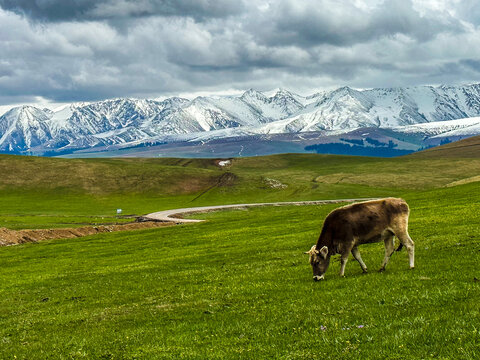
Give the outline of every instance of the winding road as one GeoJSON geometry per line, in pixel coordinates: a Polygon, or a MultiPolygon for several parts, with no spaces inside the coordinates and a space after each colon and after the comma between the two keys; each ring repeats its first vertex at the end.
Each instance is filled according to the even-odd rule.
{"type": "Polygon", "coordinates": [[[184,214],[201,213],[226,209],[239,209],[258,206],[276,206],[299,205],[316,205],[371,200],[364,198],[362,199],[345,199],[327,200],[307,201],[240,204],[212,206],[196,207],[178,209],[166,210],[153,213],[137,218],[139,222],[117,225],[107,225],[87,226],[76,228],[35,229],[15,230],[0,228],[0,246],[7,246],[30,242],[36,242],[46,240],[80,237],[99,233],[126,230],[131,230],[152,227],[168,226],[170,224],[195,223],[204,221],[205,220],[185,219],[176,217],[184,214]]]}
{"type": "Polygon", "coordinates": [[[244,204],[221,205],[213,206],[196,207],[166,210],[152,213],[143,216],[142,219],[149,221],[173,222],[177,224],[186,223],[197,223],[205,220],[188,219],[178,218],[177,216],[186,214],[201,213],[227,209],[240,209],[249,207],[268,206],[277,206],[300,205],[318,205],[336,203],[340,203],[373,200],[377,198],[363,198],[359,199],[346,199],[324,200],[307,201],[287,202],[258,203],[244,204]]]}

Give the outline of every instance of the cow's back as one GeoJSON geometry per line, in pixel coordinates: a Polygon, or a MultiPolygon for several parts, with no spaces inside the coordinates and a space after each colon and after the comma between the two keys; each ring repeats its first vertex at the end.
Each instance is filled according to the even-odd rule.
{"type": "Polygon", "coordinates": [[[343,236],[351,236],[359,238],[366,238],[370,236],[375,236],[379,233],[388,228],[398,221],[398,218],[403,218],[408,217],[409,209],[407,204],[403,199],[395,198],[384,198],[386,199],[375,200],[347,205],[334,210],[329,214],[325,220],[324,226],[331,230],[328,232],[336,233],[343,236]]]}

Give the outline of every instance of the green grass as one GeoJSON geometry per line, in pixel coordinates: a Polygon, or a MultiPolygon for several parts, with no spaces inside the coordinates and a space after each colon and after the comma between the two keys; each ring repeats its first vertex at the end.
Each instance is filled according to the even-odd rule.
{"type": "Polygon", "coordinates": [[[194,215],[209,220],[205,223],[127,232],[104,233],[89,237],[49,241],[0,248],[0,359],[254,359],[258,358],[297,359],[427,359],[471,359],[480,358],[480,306],[480,270],[480,225],[479,158],[430,158],[421,155],[392,159],[290,154],[264,157],[235,159],[228,169],[217,167],[212,159],[51,159],[0,155],[0,226],[14,229],[69,227],[91,224],[131,221],[115,217],[116,208],[122,208],[125,215],[138,215],[169,208],[236,203],[388,196],[403,196],[411,206],[410,233],[416,244],[416,270],[408,270],[407,252],[395,253],[385,273],[376,272],[383,258],[383,244],[369,244],[359,248],[370,271],[366,276],[352,258],[347,265],[345,279],[338,277],[339,262],[333,261],[324,282],[314,283],[305,252],[316,242],[324,217],[338,205],[269,207],[194,215]],[[275,179],[288,187],[280,189],[270,188],[266,179],[275,179]],[[219,181],[227,171],[232,174],[226,182],[219,181]]]}
{"type": "Polygon", "coordinates": [[[363,275],[358,264],[352,258],[347,265],[345,279],[338,277],[339,263],[334,261],[326,275],[326,282],[312,282],[311,269],[304,254],[317,239],[324,216],[338,205],[271,207],[197,215],[210,220],[206,223],[140,231],[105,234],[89,237],[0,248],[0,358],[35,359],[239,359],[267,358],[284,359],[386,359],[474,359],[480,357],[480,283],[473,280],[480,277],[480,228],[479,224],[480,196],[477,182],[455,187],[401,193],[411,206],[410,233],[416,244],[416,269],[410,272],[405,250],[394,255],[385,273],[376,273],[383,257],[383,244],[364,245],[359,249],[371,273],[363,275]]]}
{"type": "Polygon", "coordinates": [[[26,229],[53,228],[74,228],[89,225],[106,225],[128,223],[135,221],[135,218],[128,218],[108,216],[100,217],[96,216],[84,217],[74,215],[68,216],[69,215],[62,216],[50,215],[32,215],[28,216],[22,215],[5,215],[0,216],[0,220],[3,226],[13,230],[26,229]]]}
{"type": "Polygon", "coordinates": [[[65,226],[65,216],[70,216],[69,223],[89,223],[96,224],[104,217],[106,223],[111,222],[117,208],[123,208],[123,214],[139,215],[170,208],[236,203],[370,197],[397,195],[413,189],[425,190],[473,180],[479,175],[480,159],[474,158],[425,159],[420,156],[389,159],[309,154],[288,154],[271,156],[234,159],[232,165],[225,169],[215,165],[214,159],[57,159],[0,155],[0,227],[18,228],[27,227],[49,228],[65,226]],[[288,187],[281,189],[270,188],[266,179],[275,179],[288,187]],[[226,171],[233,175],[226,183],[218,183],[226,171]]]}

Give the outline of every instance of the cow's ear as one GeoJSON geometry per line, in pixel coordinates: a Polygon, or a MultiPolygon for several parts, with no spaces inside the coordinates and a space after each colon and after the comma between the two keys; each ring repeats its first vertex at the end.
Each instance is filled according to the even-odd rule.
{"type": "Polygon", "coordinates": [[[327,246],[323,246],[320,250],[320,254],[325,260],[326,258],[328,253],[328,249],[327,246]]]}

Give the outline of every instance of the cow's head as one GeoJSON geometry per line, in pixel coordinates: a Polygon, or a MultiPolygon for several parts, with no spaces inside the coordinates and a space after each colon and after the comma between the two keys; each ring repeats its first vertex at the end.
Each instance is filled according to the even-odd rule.
{"type": "Polygon", "coordinates": [[[313,245],[311,249],[305,253],[309,255],[309,260],[313,270],[313,278],[315,281],[324,280],[324,275],[329,266],[330,256],[328,256],[328,250],[327,246],[324,246],[319,250],[316,249],[316,245],[313,245]]]}

